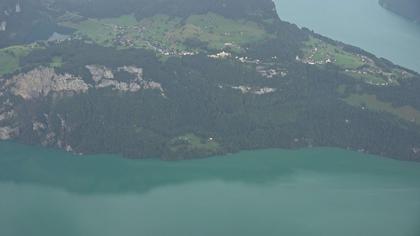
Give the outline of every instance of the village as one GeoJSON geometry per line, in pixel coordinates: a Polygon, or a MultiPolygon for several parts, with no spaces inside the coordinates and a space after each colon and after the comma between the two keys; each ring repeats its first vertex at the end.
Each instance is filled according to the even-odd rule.
{"type": "MultiPolygon", "coordinates": [[[[264,60],[247,58],[249,57],[245,56],[233,56],[231,52],[222,51],[216,54],[208,55],[209,58],[218,59],[222,59],[233,58],[235,61],[240,63],[254,65],[256,69],[257,72],[263,77],[267,79],[272,79],[278,77],[283,77],[287,76],[287,69],[278,67],[277,63],[273,62],[277,59],[276,57],[271,58],[272,62],[265,62],[264,60]]],[[[224,45],[231,45],[231,43],[227,43],[224,45]]]]}
{"type": "MultiPolygon", "coordinates": [[[[191,51],[178,49],[182,47],[172,47],[163,43],[153,43],[149,41],[146,35],[148,30],[147,27],[140,25],[127,26],[113,25],[106,25],[112,28],[116,36],[113,42],[114,46],[126,48],[131,48],[141,46],[151,49],[161,55],[168,56],[177,56],[177,57],[198,55],[200,49],[190,50],[191,51]]],[[[276,63],[270,62],[265,62],[259,59],[252,59],[245,56],[233,56],[231,52],[231,48],[240,49],[240,46],[230,42],[226,42],[224,45],[223,50],[215,54],[208,55],[209,58],[218,59],[224,59],[231,58],[240,63],[256,65],[256,71],[263,77],[269,79],[277,77],[285,77],[287,74],[287,70],[283,68],[277,68],[276,63]]],[[[276,60],[277,58],[273,56],[272,61],[276,60]]]]}
{"type": "Polygon", "coordinates": [[[376,64],[374,60],[364,55],[344,51],[341,47],[329,44],[313,39],[311,39],[308,43],[303,57],[296,56],[296,60],[305,64],[322,66],[328,64],[335,65],[340,68],[342,72],[355,78],[363,80],[366,83],[376,86],[386,86],[397,85],[399,79],[403,79],[410,78],[412,75],[403,70],[395,69],[389,72],[384,70],[378,66],[376,64]]]}
{"type": "Polygon", "coordinates": [[[190,51],[178,49],[174,47],[170,47],[161,43],[149,40],[145,35],[148,29],[144,26],[140,25],[127,26],[115,25],[107,25],[112,27],[113,33],[117,36],[113,40],[113,45],[117,47],[128,48],[132,48],[141,46],[155,51],[159,54],[166,56],[190,56],[195,55],[199,52],[190,51]]]}

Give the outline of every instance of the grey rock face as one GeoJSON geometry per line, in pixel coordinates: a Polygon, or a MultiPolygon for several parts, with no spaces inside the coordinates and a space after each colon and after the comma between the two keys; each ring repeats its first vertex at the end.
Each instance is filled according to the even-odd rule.
{"type": "Polygon", "coordinates": [[[88,84],[87,84],[79,77],[74,76],[70,74],[59,74],[55,73],[54,69],[50,68],[40,67],[25,73],[14,76],[11,80],[7,81],[6,87],[9,88],[13,95],[22,97],[23,99],[28,100],[40,97],[47,96],[51,92],[63,92],[68,91],[77,93],[81,93],[86,92],[89,88],[88,84]]]}
{"type": "Polygon", "coordinates": [[[102,88],[111,87],[112,89],[124,92],[137,92],[143,89],[155,89],[160,91],[164,97],[164,91],[162,87],[159,83],[152,81],[145,81],[143,78],[143,70],[144,69],[132,66],[127,66],[119,67],[116,71],[124,71],[132,75],[133,77],[130,81],[126,82],[121,82],[115,79],[114,74],[112,70],[104,66],[98,65],[87,65],[86,68],[91,72],[92,78],[95,82],[95,88],[102,88]]]}
{"type": "Polygon", "coordinates": [[[7,27],[7,22],[5,21],[1,21],[0,24],[0,31],[6,31],[7,27]]]}
{"type": "Polygon", "coordinates": [[[18,13],[20,13],[22,11],[21,6],[19,3],[17,3],[15,8],[15,12],[18,13]]]}
{"type": "Polygon", "coordinates": [[[0,140],[8,140],[16,136],[18,132],[18,130],[19,129],[6,126],[7,127],[0,127],[0,140]]]}

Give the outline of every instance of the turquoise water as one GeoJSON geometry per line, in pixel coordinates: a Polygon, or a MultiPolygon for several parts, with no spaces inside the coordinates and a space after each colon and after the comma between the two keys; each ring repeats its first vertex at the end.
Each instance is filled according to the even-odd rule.
{"type": "Polygon", "coordinates": [[[276,4],[278,13],[282,19],[313,30],[316,32],[347,43],[360,47],[381,57],[389,59],[395,63],[420,72],[420,24],[416,24],[405,19],[384,9],[378,4],[378,0],[273,0],[276,4]]]}
{"type": "Polygon", "coordinates": [[[25,236],[76,235],[80,236],[143,235],[161,236],[172,235],[192,236],[237,235],[246,236],[257,235],[324,236],[329,235],[352,236],[420,236],[420,163],[401,162],[337,149],[321,148],[295,151],[271,150],[244,152],[238,154],[201,160],[177,162],[164,162],[156,160],[133,161],[105,155],[79,157],[58,151],[0,142],[0,236],[25,236]]]}

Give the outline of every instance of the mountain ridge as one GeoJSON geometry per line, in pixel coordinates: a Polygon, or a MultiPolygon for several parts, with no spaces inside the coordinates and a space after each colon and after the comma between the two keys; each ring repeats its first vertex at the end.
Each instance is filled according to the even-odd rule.
{"type": "Polygon", "coordinates": [[[397,1],[393,0],[380,0],[379,3],[381,6],[393,12],[406,18],[416,22],[420,22],[420,2],[416,0],[401,0],[397,1]]]}

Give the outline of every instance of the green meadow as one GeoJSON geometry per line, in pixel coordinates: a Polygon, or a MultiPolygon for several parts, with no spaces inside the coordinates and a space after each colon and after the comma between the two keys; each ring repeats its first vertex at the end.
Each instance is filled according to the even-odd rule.
{"type": "Polygon", "coordinates": [[[14,72],[20,68],[20,59],[25,56],[27,55],[33,50],[39,46],[32,44],[30,45],[23,45],[13,46],[1,49],[0,50],[0,76],[2,76],[14,72]]]}
{"type": "Polygon", "coordinates": [[[193,15],[183,21],[181,18],[171,17],[164,15],[157,15],[137,21],[133,15],[127,15],[119,17],[97,20],[99,19],[90,19],[74,22],[70,21],[61,23],[64,25],[76,29],[76,34],[82,37],[85,37],[103,46],[112,46],[122,48],[129,48],[129,47],[154,49],[173,50],[181,51],[187,49],[186,41],[192,39],[200,41],[206,44],[212,49],[221,49],[228,45],[234,49],[240,50],[242,45],[261,40],[270,36],[262,27],[255,23],[243,20],[232,20],[216,14],[210,13],[202,15],[193,15]]]}

